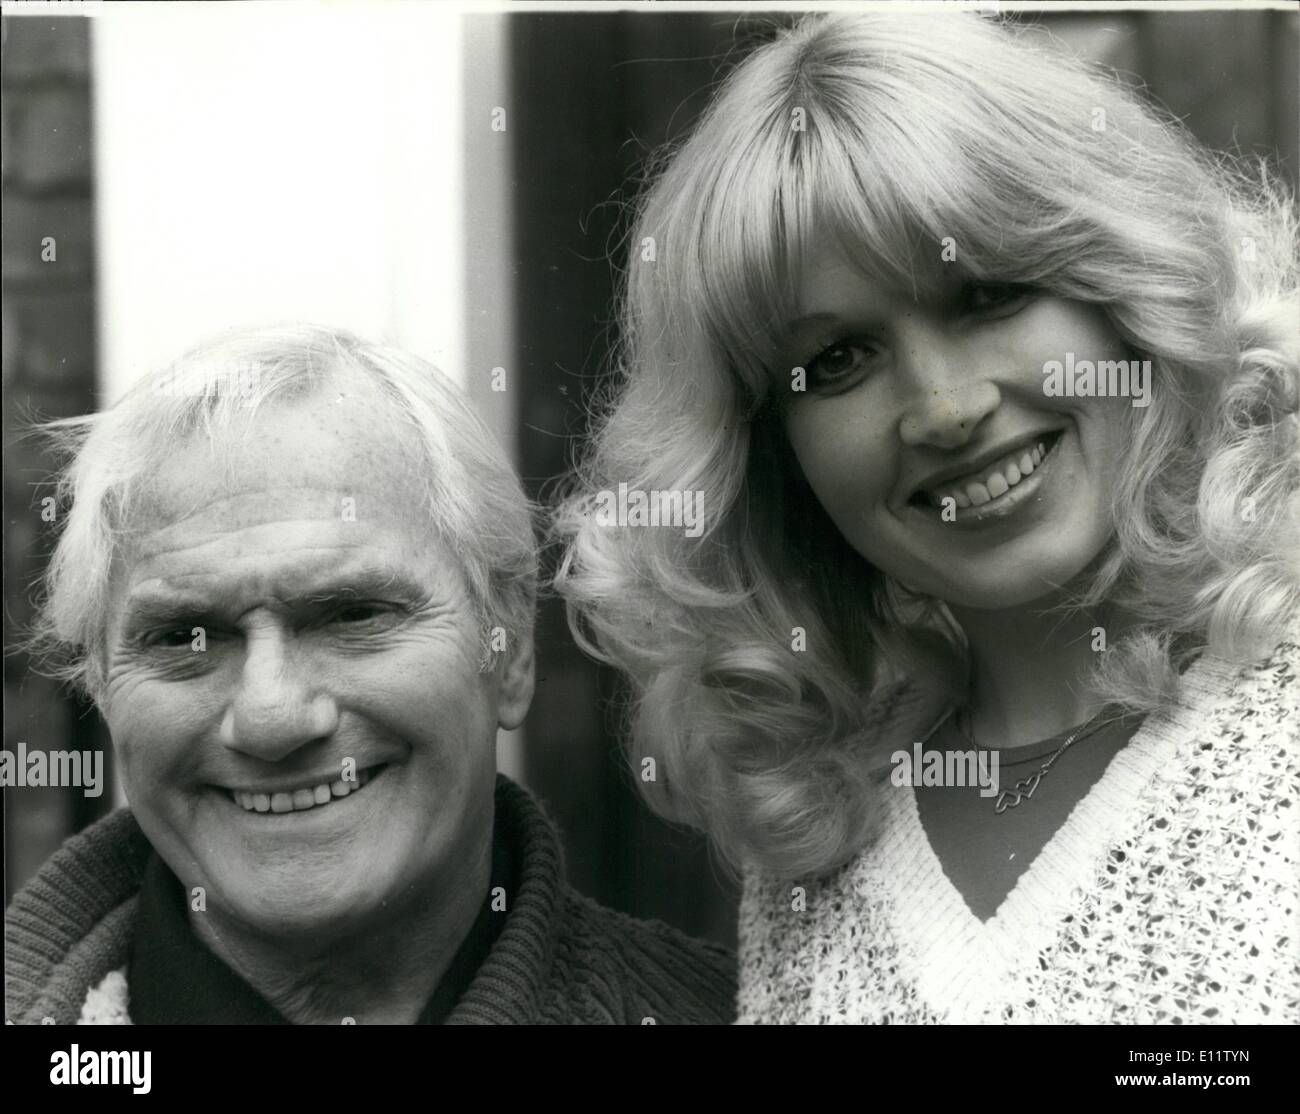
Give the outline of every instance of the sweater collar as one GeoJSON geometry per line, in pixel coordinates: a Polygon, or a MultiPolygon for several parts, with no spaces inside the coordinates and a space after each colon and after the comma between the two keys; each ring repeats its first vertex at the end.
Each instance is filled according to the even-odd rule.
{"type": "MultiPolygon", "coordinates": [[[[197,937],[189,921],[184,887],[157,853],[150,857],[140,889],[127,976],[131,1017],[136,1024],[288,1024],[284,1016],[197,937]]],[[[509,911],[494,911],[493,889],[500,886],[507,895],[517,891],[512,865],[515,849],[508,841],[494,836],[489,880],[473,923],[420,1014],[418,1024],[444,1024],[485,959],[504,926],[509,911]]]]}
{"type": "Polygon", "coordinates": [[[496,942],[448,1020],[448,1024],[504,1024],[537,1022],[554,965],[556,944],[560,934],[566,888],[561,845],[557,831],[530,794],[503,776],[498,774],[496,797],[496,836],[518,849],[516,861],[516,893],[507,895],[507,919],[496,942]]]}
{"type": "MultiPolygon", "coordinates": [[[[6,991],[11,1019],[33,1023],[52,1016],[56,1023],[75,1023],[89,990],[126,963],[131,948],[135,909],[152,849],[128,810],[117,811],[68,841],[12,901],[6,913],[6,991]]],[[[528,792],[498,774],[495,795],[495,837],[511,846],[516,882],[513,894],[508,887],[505,925],[447,1019],[447,1024],[526,1023],[536,1020],[553,967],[565,891],[561,846],[554,827],[528,792]]]]}

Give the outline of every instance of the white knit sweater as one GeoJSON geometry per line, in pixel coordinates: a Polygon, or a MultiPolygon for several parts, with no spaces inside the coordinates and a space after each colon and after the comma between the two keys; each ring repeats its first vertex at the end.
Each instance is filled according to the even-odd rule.
{"type": "Polygon", "coordinates": [[[992,919],[981,923],[946,876],[920,823],[913,789],[881,784],[879,837],[844,868],[821,880],[784,880],[748,874],[740,912],[740,1023],[1259,1023],[1300,1021],[1300,642],[1292,635],[1266,660],[1242,671],[1204,657],[1187,672],[1178,706],[1150,716],[1023,874],[992,919]]]}

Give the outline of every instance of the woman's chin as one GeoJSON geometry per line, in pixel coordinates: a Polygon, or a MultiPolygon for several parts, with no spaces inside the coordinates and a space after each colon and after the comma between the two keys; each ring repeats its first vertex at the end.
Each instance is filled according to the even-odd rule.
{"type": "Polygon", "coordinates": [[[978,575],[979,570],[967,570],[977,574],[959,578],[951,576],[935,577],[929,585],[920,589],[923,594],[937,597],[952,607],[988,611],[1006,610],[1041,602],[1053,602],[1062,590],[1074,584],[1094,562],[1098,552],[1090,550],[1065,559],[1018,562],[1007,567],[991,569],[984,575],[978,575]]]}

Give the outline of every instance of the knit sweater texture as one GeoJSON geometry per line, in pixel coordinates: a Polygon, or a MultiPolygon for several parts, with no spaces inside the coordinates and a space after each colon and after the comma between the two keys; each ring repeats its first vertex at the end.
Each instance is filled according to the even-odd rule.
{"type": "MultiPolygon", "coordinates": [[[[496,789],[497,837],[511,840],[519,871],[519,888],[497,941],[448,1019],[449,1024],[634,1024],[724,1024],[734,1017],[735,961],[722,946],[695,940],[663,923],[638,920],[602,907],[565,883],[559,835],[534,799],[523,789],[499,775],[496,789]]],[[[152,849],[130,812],[123,808],[70,839],[14,898],[6,914],[6,1017],[17,1023],[130,1023],[125,974],[141,877],[152,849]]]]}
{"type": "MultiPolygon", "coordinates": [[[[914,790],[882,782],[877,792],[879,824],[872,842],[845,866],[821,879],[780,879],[749,872],[740,907],[740,1023],[1292,1023],[1300,1020],[1300,632],[1292,632],[1267,659],[1243,669],[1204,655],[1187,671],[1177,704],[1151,715],[1029,866],[991,919],[978,920],[944,873],[919,821],[914,790]]],[[[895,690],[874,723],[885,738],[934,720],[937,711],[914,691],[895,690]]]]}

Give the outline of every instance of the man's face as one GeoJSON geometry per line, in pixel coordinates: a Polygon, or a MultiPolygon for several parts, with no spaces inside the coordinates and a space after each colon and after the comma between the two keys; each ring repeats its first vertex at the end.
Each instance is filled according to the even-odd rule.
{"type": "Polygon", "coordinates": [[[215,454],[200,439],[180,444],[139,508],[113,579],[103,705],[128,800],[143,830],[187,888],[204,887],[208,911],[258,933],[323,940],[359,931],[438,887],[456,886],[485,854],[491,828],[496,728],[517,726],[531,696],[531,666],[479,671],[484,637],[454,556],[433,536],[416,476],[414,444],[354,381],[342,379],[310,399],[257,414],[245,439],[236,434],[215,454]]]}

